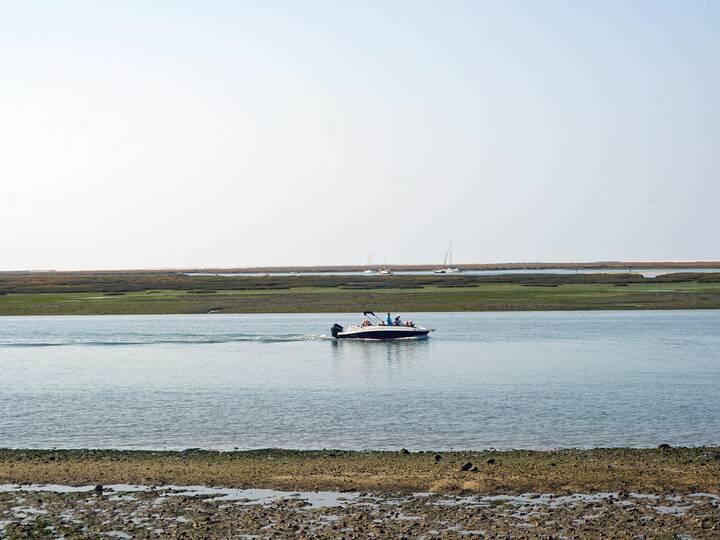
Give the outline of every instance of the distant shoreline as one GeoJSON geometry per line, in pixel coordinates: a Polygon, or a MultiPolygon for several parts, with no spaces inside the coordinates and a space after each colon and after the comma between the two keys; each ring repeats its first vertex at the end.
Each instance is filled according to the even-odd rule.
{"type": "MultiPolygon", "coordinates": [[[[442,267],[440,263],[434,264],[394,264],[346,265],[317,265],[271,266],[223,267],[181,267],[85,270],[81,269],[65,270],[0,270],[0,278],[4,275],[31,274],[100,274],[109,273],[132,274],[147,274],[175,272],[188,273],[248,273],[329,272],[360,272],[368,268],[374,269],[387,268],[396,271],[430,271],[442,267]]],[[[565,270],[583,269],[587,270],[658,269],[697,269],[720,268],[720,261],[699,261],[601,261],[579,262],[513,262],[491,263],[454,263],[465,270],[486,270],[490,271],[509,270],[550,270],[554,269],[565,270]]]]}

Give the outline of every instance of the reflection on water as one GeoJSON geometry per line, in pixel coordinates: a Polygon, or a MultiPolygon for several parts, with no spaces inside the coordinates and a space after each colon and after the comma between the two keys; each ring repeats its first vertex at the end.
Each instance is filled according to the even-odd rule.
{"type": "Polygon", "coordinates": [[[407,363],[417,361],[423,356],[429,355],[430,338],[412,339],[392,341],[352,340],[331,340],[331,352],[334,362],[344,361],[354,361],[358,358],[368,364],[377,362],[379,358],[384,358],[388,365],[407,363]]]}
{"type": "Polygon", "coordinates": [[[542,448],[564,446],[654,446],[661,441],[676,445],[717,444],[720,431],[720,311],[668,311],[660,312],[470,313],[403,314],[423,325],[437,328],[430,339],[392,342],[336,341],[327,336],[331,323],[356,321],[355,314],[60,317],[2,318],[0,338],[0,446],[27,447],[257,448],[262,447],[315,448],[542,448]]]}

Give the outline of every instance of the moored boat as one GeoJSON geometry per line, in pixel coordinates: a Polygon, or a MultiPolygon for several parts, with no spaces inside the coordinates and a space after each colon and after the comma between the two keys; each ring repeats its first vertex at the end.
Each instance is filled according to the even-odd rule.
{"type": "Polygon", "coordinates": [[[349,326],[346,328],[337,323],[332,326],[331,331],[333,338],[340,339],[353,339],[386,340],[416,338],[423,338],[428,337],[429,333],[435,329],[426,328],[415,326],[410,320],[400,324],[397,318],[398,323],[389,325],[371,311],[367,311],[362,314],[366,317],[360,325],[349,326]]]}
{"type": "Polygon", "coordinates": [[[372,267],[372,252],[370,252],[367,259],[366,268],[363,272],[365,274],[374,274],[379,273],[377,269],[372,267]]]}
{"type": "Polygon", "coordinates": [[[385,254],[383,257],[383,265],[381,269],[379,270],[379,274],[384,275],[392,275],[393,273],[387,265],[385,254]]]}
{"type": "Polygon", "coordinates": [[[458,273],[462,272],[462,268],[458,267],[454,267],[452,263],[452,241],[448,247],[445,256],[442,267],[437,269],[433,270],[434,273],[439,274],[454,273],[458,273]]]}

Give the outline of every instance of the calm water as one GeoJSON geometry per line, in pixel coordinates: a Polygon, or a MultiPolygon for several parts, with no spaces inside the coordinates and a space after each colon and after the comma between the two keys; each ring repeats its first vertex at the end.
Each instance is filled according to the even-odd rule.
{"type": "MultiPolygon", "coordinates": [[[[644,268],[622,269],[618,268],[604,269],[588,268],[586,269],[535,269],[531,270],[523,269],[481,270],[464,270],[461,275],[479,275],[530,274],[606,274],[631,273],[638,274],[644,277],[653,278],[663,274],[674,273],[709,273],[720,272],[720,268],[644,268]]],[[[192,272],[186,274],[192,276],[223,276],[227,277],[238,276],[261,276],[265,275],[278,276],[290,276],[294,275],[303,276],[361,276],[372,277],[380,274],[372,274],[366,275],[361,272],[341,272],[298,272],[294,273],[282,272],[263,273],[253,272],[218,273],[192,272]]],[[[433,270],[417,270],[413,271],[394,271],[393,273],[399,275],[434,275],[433,270]]],[[[448,275],[459,275],[452,273],[448,275]]]]}
{"type": "Polygon", "coordinates": [[[0,447],[246,448],[275,447],[302,448],[539,448],[575,446],[654,446],[660,443],[695,445],[720,443],[720,311],[664,311],[660,312],[611,312],[410,314],[416,322],[438,329],[430,340],[388,343],[334,341],[325,337],[332,322],[357,322],[356,315],[235,315],[0,318],[0,447]]]}

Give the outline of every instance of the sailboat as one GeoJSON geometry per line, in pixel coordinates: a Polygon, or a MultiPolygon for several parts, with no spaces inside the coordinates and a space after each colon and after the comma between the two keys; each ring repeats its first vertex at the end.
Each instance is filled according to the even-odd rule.
{"type": "Polygon", "coordinates": [[[366,268],[363,273],[366,274],[373,274],[378,273],[376,269],[371,268],[372,262],[372,252],[370,252],[368,256],[366,267],[366,268]]]}
{"type": "Polygon", "coordinates": [[[386,263],[386,259],[384,254],[383,259],[383,266],[379,271],[380,274],[385,275],[390,275],[394,273],[387,267],[386,263]]]}
{"type": "Polygon", "coordinates": [[[442,267],[434,270],[434,273],[439,274],[453,273],[457,273],[462,272],[462,269],[458,267],[454,267],[452,264],[452,242],[450,242],[444,258],[442,267]]]}

